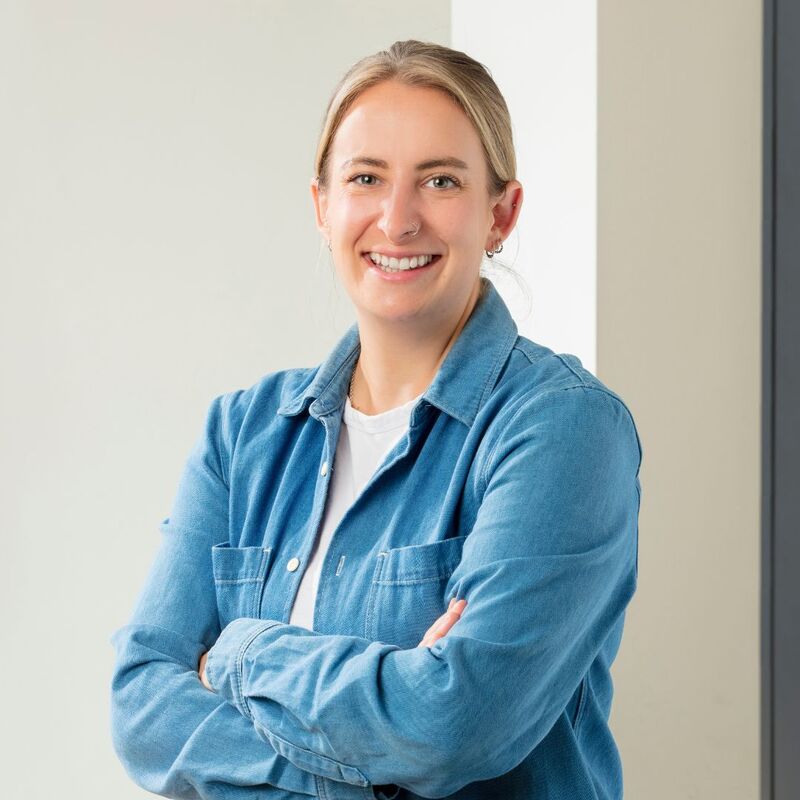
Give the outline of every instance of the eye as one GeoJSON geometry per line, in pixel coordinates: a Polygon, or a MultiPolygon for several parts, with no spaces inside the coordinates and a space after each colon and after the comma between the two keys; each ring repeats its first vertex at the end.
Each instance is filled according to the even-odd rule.
{"type": "Polygon", "coordinates": [[[433,177],[427,182],[434,181],[449,181],[453,186],[444,186],[440,185],[435,188],[451,188],[458,187],[461,185],[457,178],[449,175],[442,174],[433,177]]]}
{"type": "Polygon", "coordinates": [[[359,174],[349,178],[348,181],[360,186],[370,186],[375,185],[374,182],[377,178],[373,175],[369,174],[359,174]],[[373,182],[365,183],[360,181],[361,178],[369,178],[373,182]]]}

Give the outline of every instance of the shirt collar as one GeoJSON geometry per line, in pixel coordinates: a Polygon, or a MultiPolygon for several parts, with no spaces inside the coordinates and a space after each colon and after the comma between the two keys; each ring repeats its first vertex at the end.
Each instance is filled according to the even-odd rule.
{"type": "MultiPolygon", "coordinates": [[[[503,299],[490,280],[482,275],[483,290],[472,312],[431,383],[422,395],[422,399],[463,422],[466,426],[471,426],[479,410],[490,394],[516,340],[518,329],[503,299]]],[[[339,410],[344,403],[353,368],[360,352],[360,339],[356,322],[345,333],[316,371],[310,383],[290,397],[277,411],[282,415],[295,415],[308,408],[311,415],[317,417],[339,410]]]]}

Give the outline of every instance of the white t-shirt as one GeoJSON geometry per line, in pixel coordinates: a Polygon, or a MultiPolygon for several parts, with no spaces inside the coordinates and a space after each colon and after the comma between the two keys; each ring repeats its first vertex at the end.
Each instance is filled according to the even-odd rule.
{"type": "Polygon", "coordinates": [[[314,606],[322,564],[334,531],[347,510],[394,446],[406,432],[412,409],[423,393],[402,405],[375,415],[368,415],[353,408],[348,395],[345,405],[321,530],[300,583],[288,623],[313,629],[314,606]]]}

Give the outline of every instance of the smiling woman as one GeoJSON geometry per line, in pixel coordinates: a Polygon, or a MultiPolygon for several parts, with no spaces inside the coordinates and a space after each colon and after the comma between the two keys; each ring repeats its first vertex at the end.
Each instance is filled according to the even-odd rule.
{"type": "Polygon", "coordinates": [[[619,647],[625,610],[636,589],[641,447],[627,405],[574,357],[521,337],[504,301],[481,269],[512,232],[522,208],[507,106],[486,68],[462,52],[412,39],[362,60],[343,77],[328,107],[311,187],[318,229],[328,244],[339,279],[353,301],[357,320],[319,366],[269,373],[252,386],[215,397],[162,528],[163,542],[129,624],[114,633],[117,656],[112,688],[114,746],[132,777],[151,792],[185,798],[425,798],[621,798],[622,766],[608,723],[612,692],[609,669],[619,647]]]}
{"type": "MultiPolygon", "coordinates": [[[[501,192],[490,194],[489,172],[479,134],[459,105],[438,88],[408,84],[393,77],[362,89],[341,119],[311,187],[319,228],[329,241],[338,274],[358,310],[360,320],[370,338],[386,347],[389,341],[405,341],[406,358],[410,358],[423,338],[442,351],[442,336],[456,334],[476,303],[480,287],[481,254],[509,236],[521,208],[522,188],[517,180],[506,181],[501,192]]],[[[402,389],[394,380],[386,389],[399,389],[401,396],[388,396],[382,405],[364,397],[364,407],[372,414],[403,402],[402,389]]],[[[419,384],[428,385],[438,363],[431,362],[428,374],[416,372],[419,384]]],[[[360,366],[367,373],[376,356],[366,353],[360,366]]],[[[413,397],[420,385],[406,388],[407,397],[413,397]]],[[[356,392],[365,393],[359,381],[356,392]]]]}

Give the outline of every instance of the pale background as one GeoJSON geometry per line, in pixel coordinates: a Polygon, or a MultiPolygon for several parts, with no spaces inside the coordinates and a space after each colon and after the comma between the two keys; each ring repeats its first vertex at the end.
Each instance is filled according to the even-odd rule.
{"type": "Polygon", "coordinates": [[[757,800],[759,763],[759,652],[761,9],[760,0],[549,2],[272,2],[7,2],[0,4],[0,310],[3,389],[0,405],[0,519],[7,571],[0,595],[6,626],[0,676],[5,692],[1,722],[4,794],[17,798],[143,798],[112,752],[108,728],[108,688],[113,652],[107,637],[126,617],[158,543],[158,531],[210,399],[284,367],[318,364],[354,317],[315,228],[308,186],[324,105],[338,77],[358,58],[404,38],[428,39],[464,49],[490,67],[511,107],[526,198],[520,225],[501,255],[530,286],[532,306],[513,280],[497,279],[523,333],[556,349],[575,353],[631,406],[643,441],[639,583],[614,671],[616,691],[611,723],[623,756],[626,798],[757,800]]]}

